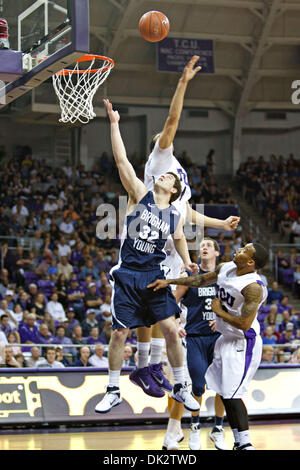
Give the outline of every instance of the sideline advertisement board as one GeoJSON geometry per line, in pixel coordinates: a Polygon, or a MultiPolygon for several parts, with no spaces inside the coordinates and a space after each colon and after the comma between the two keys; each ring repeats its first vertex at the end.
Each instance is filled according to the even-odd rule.
{"type": "MultiPolygon", "coordinates": [[[[102,424],[109,422],[152,421],[168,418],[167,405],[167,394],[162,398],[153,398],[144,394],[142,390],[130,382],[128,375],[131,369],[123,369],[120,381],[120,385],[123,401],[118,407],[112,409],[110,413],[103,415],[96,414],[93,409],[105,392],[105,388],[108,382],[107,370],[92,368],[68,368],[64,369],[21,369],[17,370],[1,369],[0,388],[0,424],[20,424],[90,422],[102,424]]],[[[294,414],[300,412],[300,391],[298,385],[300,381],[300,368],[296,366],[290,367],[260,368],[251,384],[249,396],[245,401],[250,415],[294,414]]],[[[204,396],[201,412],[202,417],[214,416],[214,393],[208,389],[204,396]]],[[[184,416],[189,416],[188,411],[184,416]]]]}

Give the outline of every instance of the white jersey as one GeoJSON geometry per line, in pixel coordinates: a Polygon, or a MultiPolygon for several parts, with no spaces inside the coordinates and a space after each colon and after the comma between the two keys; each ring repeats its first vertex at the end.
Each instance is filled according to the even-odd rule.
{"type": "MultiPolygon", "coordinates": [[[[219,317],[216,318],[216,330],[223,334],[216,340],[214,351],[214,358],[205,375],[206,382],[208,388],[213,390],[224,398],[242,398],[247,394],[250,382],[254,376],[261,360],[262,348],[262,340],[260,334],[260,327],[256,317],[249,330],[245,332],[228,324],[219,317]]],[[[263,298],[260,305],[267,299],[267,289],[264,285],[260,277],[256,272],[238,276],[236,274],[237,267],[234,262],[229,262],[224,264],[220,270],[218,277],[218,296],[224,306],[230,315],[235,316],[241,316],[244,299],[242,292],[245,287],[256,282],[262,286],[263,292],[263,298]]]]}
{"type": "MultiPolygon", "coordinates": [[[[148,190],[153,191],[155,182],[160,176],[168,172],[172,172],[178,175],[181,182],[182,191],[181,195],[173,204],[179,212],[185,221],[187,209],[187,204],[191,196],[191,192],[186,171],[184,169],[173,154],[173,145],[165,149],[161,149],[159,146],[159,138],[156,142],[153,150],[149,157],[145,166],[144,183],[148,190]]],[[[183,262],[176,250],[174,244],[172,237],[169,237],[166,244],[165,249],[167,255],[163,264],[167,267],[166,276],[168,278],[175,278],[179,277],[183,262]]]]}
{"type": "MultiPolygon", "coordinates": [[[[238,277],[236,274],[237,265],[233,262],[228,262],[223,265],[218,275],[218,296],[224,306],[230,315],[235,316],[241,316],[243,304],[244,304],[244,297],[242,293],[243,289],[250,284],[257,282],[263,287],[263,298],[260,305],[265,301],[268,295],[267,289],[264,285],[260,276],[255,272],[246,274],[238,277]]],[[[219,317],[217,317],[216,330],[225,335],[227,334],[244,337],[243,331],[231,326],[219,317]]],[[[251,326],[251,327],[258,336],[260,333],[260,326],[256,316],[251,326]]]]}

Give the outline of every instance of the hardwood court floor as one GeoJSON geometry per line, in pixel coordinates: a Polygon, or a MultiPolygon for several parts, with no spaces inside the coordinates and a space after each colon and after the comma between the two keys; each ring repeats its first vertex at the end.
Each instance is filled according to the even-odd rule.
{"type": "MultiPolygon", "coordinates": [[[[54,432],[56,431],[38,433],[37,431],[21,434],[10,431],[5,435],[3,430],[0,437],[0,451],[7,450],[119,450],[161,450],[163,440],[165,432],[165,428],[153,429],[150,430],[133,427],[130,431],[117,430],[115,426],[111,431],[92,431],[87,427],[83,432],[82,428],[65,432],[54,432]]],[[[285,423],[283,424],[259,424],[251,425],[251,439],[253,444],[257,450],[300,450],[300,423],[285,423]]],[[[202,450],[216,450],[209,438],[210,427],[203,427],[201,431],[201,446],[202,450]]],[[[183,429],[185,439],[180,445],[180,450],[188,450],[188,443],[189,429],[183,429]]],[[[230,429],[226,426],[226,441],[230,450],[232,447],[232,437],[230,429]]]]}

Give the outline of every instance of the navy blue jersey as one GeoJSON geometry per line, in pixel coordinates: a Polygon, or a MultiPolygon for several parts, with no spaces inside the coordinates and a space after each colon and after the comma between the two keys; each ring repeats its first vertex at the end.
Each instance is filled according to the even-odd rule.
{"type": "MultiPolygon", "coordinates": [[[[216,314],[212,311],[211,306],[212,299],[216,298],[217,290],[217,284],[212,284],[211,286],[194,288],[189,288],[185,296],[182,300],[183,305],[187,306],[187,316],[185,329],[187,334],[208,336],[219,334],[213,332],[209,326],[209,321],[216,319],[216,314]]],[[[199,274],[205,274],[206,272],[199,267],[199,274]]],[[[192,274],[188,273],[189,277],[192,274]]]]}
{"type": "Polygon", "coordinates": [[[166,256],[164,249],[168,236],[174,234],[180,219],[180,214],[172,204],[165,209],[159,209],[155,204],[153,192],[149,191],[142,199],[134,210],[127,216],[122,237],[122,245],[120,251],[120,261],[123,266],[131,269],[138,270],[148,271],[159,268],[166,256]]]}

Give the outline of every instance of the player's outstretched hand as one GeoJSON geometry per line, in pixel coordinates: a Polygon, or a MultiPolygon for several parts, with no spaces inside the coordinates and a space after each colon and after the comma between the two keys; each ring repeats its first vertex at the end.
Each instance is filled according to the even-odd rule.
{"type": "Polygon", "coordinates": [[[154,282],[148,285],[147,288],[153,288],[154,291],[157,291],[161,289],[165,288],[169,285],[169,281],[164,279],[159,279],[154,282]]]}
{"type": "Polygon", "coordinates": [[[199,272],[199,266],[195,263],[190,263],[185,265],[185,270],[191,272],[193,274],[198,274],[199,272]]]}
{"type": "Polygon", "coordinates": [[[235,216],[231,216],[224,220],[224,230],[231,231],[236,229],[237,228],[240,221],[240,217],[235,216]]]}
{"type": "Polygon", "coordinates": [[[119,115],[118,111],[114,111],[112,105],[108,99],[103,99],[103,101],[106,107],[109,118],[111,123],[118,123],[120,119],[120,115],[119,115]]]}
{"type": "Polygon", "coordinates": [[[194,78],[194,76],[203,68],[200,66],[194,68],[195,64],[198,62],[199,58],[199,56],[195,55],[192,58],[185,67],[183,73],[182,77],[184,81],[188,81],[187,82],[194,78]]]}

